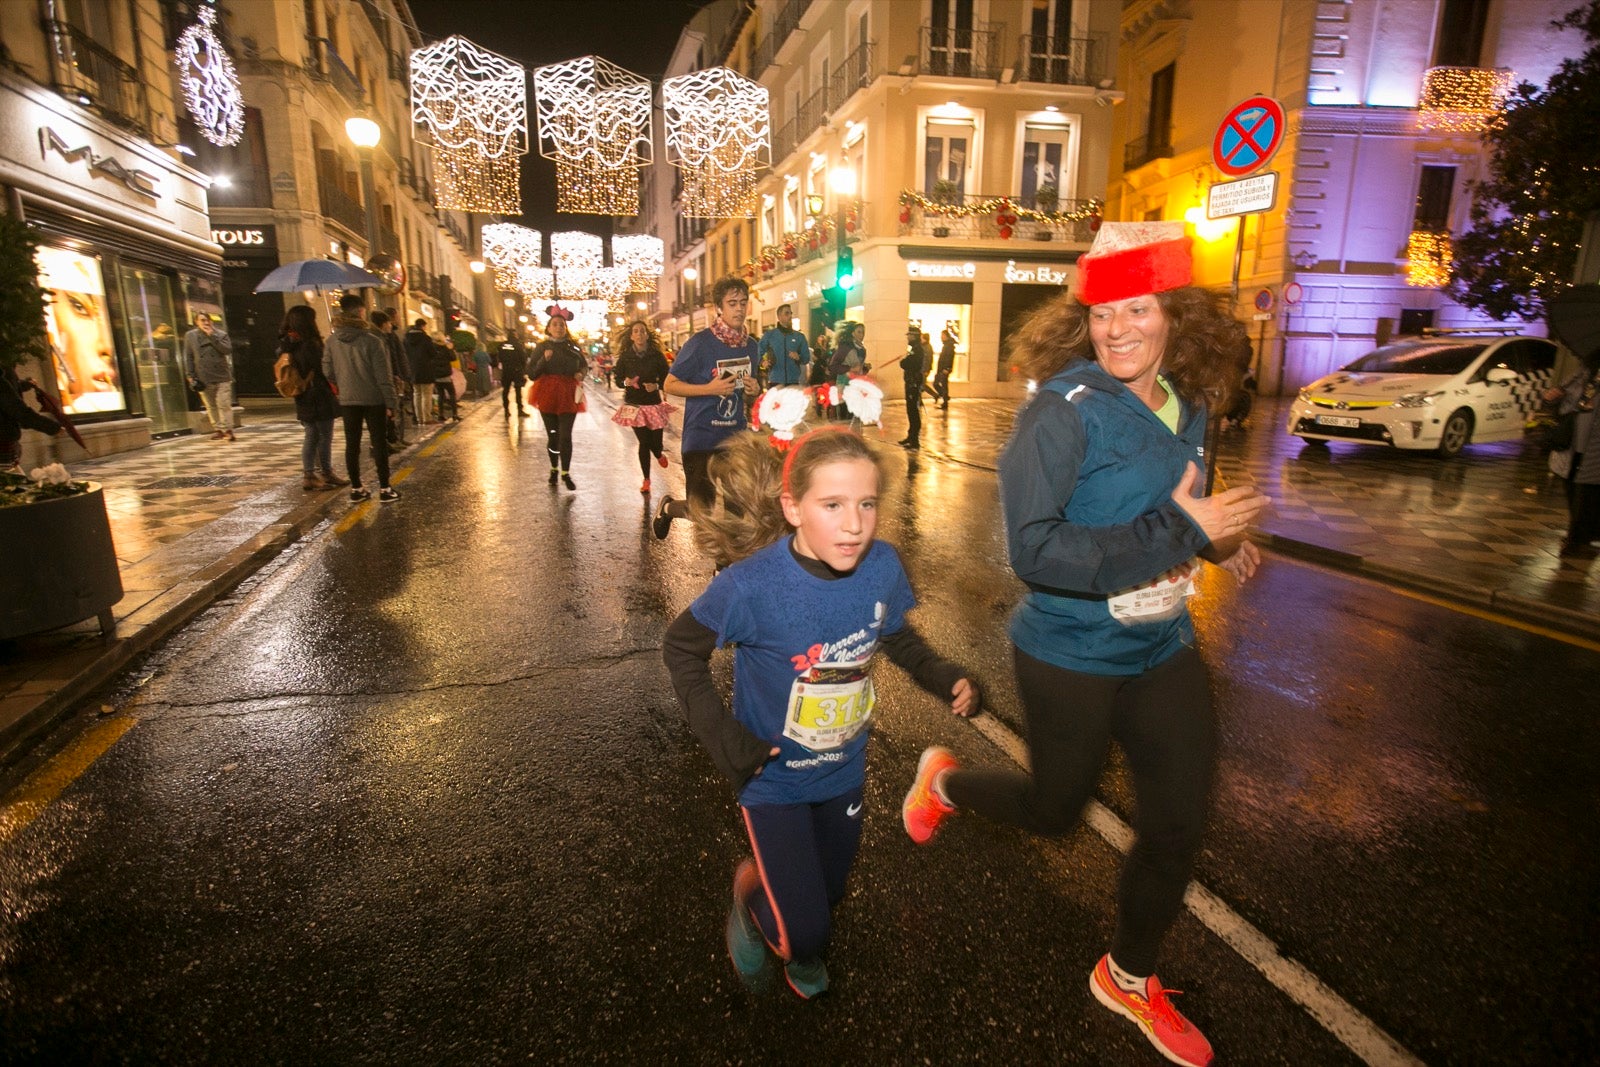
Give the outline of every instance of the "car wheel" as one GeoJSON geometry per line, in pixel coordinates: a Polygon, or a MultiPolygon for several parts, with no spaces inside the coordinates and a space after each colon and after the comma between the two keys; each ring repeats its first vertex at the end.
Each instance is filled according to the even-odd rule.
{"type": "Polygon", "coordinates": [[[1472,427],[1472,420],[1470,412],[1464,408],[1453,413],[1446,421],[1437,450],[1441,457],[1449,458],[1458,454],[1470,438],[1472,427]]]}

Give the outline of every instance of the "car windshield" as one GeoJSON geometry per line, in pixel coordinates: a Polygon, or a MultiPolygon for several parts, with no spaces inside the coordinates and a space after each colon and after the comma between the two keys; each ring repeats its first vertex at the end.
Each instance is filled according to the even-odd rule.
{"type": "Polygon", "coordinates": [[[1463,371],[1487,348],[1486,344],[1456,344],[1417,342],[1403,342],[1380,347],[1346,366],[1343,370],[1364,373],[1375,373],[1453,375],[1463,371]]]}

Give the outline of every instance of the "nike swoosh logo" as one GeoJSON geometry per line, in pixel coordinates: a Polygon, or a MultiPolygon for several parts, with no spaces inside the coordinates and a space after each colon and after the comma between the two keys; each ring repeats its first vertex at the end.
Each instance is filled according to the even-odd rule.
{"type": "Polygon", "coordinates": [[[858,802],[858,803],[848,806],[846,813],[848,817],[854,817],[862,810],[862,804],[858,802]]]}

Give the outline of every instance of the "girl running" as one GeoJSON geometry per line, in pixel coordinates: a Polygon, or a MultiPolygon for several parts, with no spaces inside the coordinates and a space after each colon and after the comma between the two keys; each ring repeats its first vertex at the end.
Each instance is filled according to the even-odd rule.
{"type": "Polygon", "coordinates": [[[582,409],[582,382],[587,370],[587,362],[578,346],[568,337],[568,324],[574,313],[557,305],[546,308],[549,315],[546,339],[535,348],[529,373],[534,380],[529,392],[529,401],[540,413],[547,432],[547,448],[550,464],[549,485],[554,486],[559,478],[568,490],[575,490],[576,486],[570,475],[573,450],[572,431],[577,415],[582,409]]]}
{"type": "Polygon", "coordinates": [[[760,971],[769,948],[783,960],[788,985],[807,1000],[829,987],[823,956],[829,939],[832,909],[842,898],[859,843],[867,737],[875,700],[869,667],[880,648],[929,692],[951,701],[953,712],[967,717],[979,709],[979,688],[963,669],[936,656],[905,619],[916,602],[895,548],[874,541],[883,465],[864,439],[841,427],[804,434],[783,454],[757,434],[741,433],[712,456],[708,467],[718,504],[692,506],[696,542],[724,568],[668,630],[663,654],[693,732],[735,787],[755,856],[737,867],[725,933],[730,958],[741,977],[760,971]],[[709,661],[715,647],[735,644],[732,714],[713,684],[709,661]]]}
{"type": "Polygon", "coordinates": [[[664,470],[669,464],[663,450],[663,435],[672,407],[666,403],[662,385],[668,373],[668,364],[648,324],[642,321],[635,321],[619,344],[619,352],[613,373],[616,383],[624,388],[623,402],[612,417],[613,423],[632,428],[638,442],[638,461],[644,479],[639,492],[649,494],[651,487],[650,477],[652,457],[664,470]]]}

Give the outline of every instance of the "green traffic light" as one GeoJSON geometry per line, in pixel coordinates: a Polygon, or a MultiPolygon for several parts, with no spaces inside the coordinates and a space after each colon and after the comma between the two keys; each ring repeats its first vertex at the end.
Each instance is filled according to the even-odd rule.
{"type": "Polygon", "coordinates": [[[856,283],[856,279],[854,275],[850,273],[846,273],[839,276],[837,284],[840,288],[846,290],[853,289],[856,283]]]}

